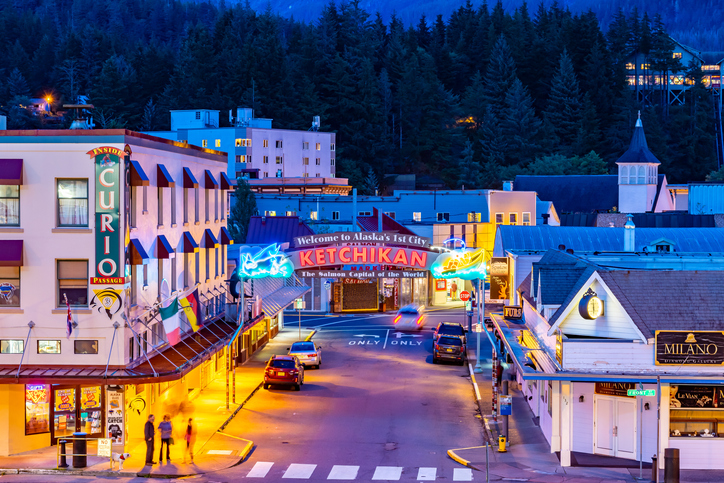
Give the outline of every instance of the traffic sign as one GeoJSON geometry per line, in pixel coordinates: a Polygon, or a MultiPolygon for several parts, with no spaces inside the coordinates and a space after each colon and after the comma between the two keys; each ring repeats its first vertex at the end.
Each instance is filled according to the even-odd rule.
{"type": "Polygon", "coordinates": [[[628,389],[627,391],[627,395],[630,396],[655,396],[656,394],[656,390],[654,389],[647,390],[639,389],[628,389]]]}
{"type": "Polygon", "coordinates": [[[472,303],[471,301],[467,301],[466,304],[466,309],[468,312],[472,312],[472,303]]]}
{"type": "Polygon", "coordinates": [[[300,298],[301,299],[295,299],[294,304],[294,308],[297,310],[302,310],[306,308],[305,300],[300,298]]]}
{"type": "Polygon", "coordinates": [[[461,301],[468,301],[470,298],[470,292],[466,291],[462,291],[461,293],[460,291],[460,296],[459,296],[461,301]]]}

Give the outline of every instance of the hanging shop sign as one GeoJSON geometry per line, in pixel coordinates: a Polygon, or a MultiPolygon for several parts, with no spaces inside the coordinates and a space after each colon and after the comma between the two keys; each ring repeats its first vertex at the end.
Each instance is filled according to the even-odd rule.
{"type": "Polygon", "coordinates": [[[471,249],[463,248],[440,254],[432,264],[430,269],[434,278],[439,279],[444,279],[457,278],[467,280],[484,279],[486,275],[484,256],[484,249],[480,248],[476,249],[471,249]]]}
{"type": "Polygon", "coordinates": [[[400,245],[414,247],[425,248],[430,245],[430,239],[413,235],[401,234],[394,232],[337,232],[339,233],[320,234],[294,238],[294,247],[299,248],[323,245],[342,245],[350,243],[363,243],[386,244],[400,245]]]}
{"type": "Polygon", "coordinates": [[[124,442],[124,393],[121,387],[116,387],[108,386],[106,392],[106,437],[111,439],[113,445],[117,445],[123,448],[124,442]]]}
{"type": "Polygon", "coordinates": [[[490,265],[490,298],[493,299],[505,300],[510,299],[508,259],[504,257],[497,257],[495,258],[491,258],[490,265]]]}
{"type": "Polygon", "coordinates": [[[114,315],[120,311],[123,305],[122,298],[123,289],[115,289],[111,287],[107,287],[104,289],[93,289],[94,295],[90,303],[91,308],[97,310],[100,314],[102,309],[111,321],[114,315]]]}
{"type": "Polygon", "coordinates": [[[594,320],[603,315],[604,311],[604,303],[590,287],[584,294],[584,295],[579,303],[579,314],[584,318],[590,320],[594,320]]]}
{"type": "Polygon", "coordinates": [[[95,230],[96,244],[95,255],[96,265],[95,272],[97,277],[117,277],[121,276],[120,251],[120,226],[119,222],[120,208],[120,162],[126,153],[116,147],[98,147],[86,153],[94,160],[95,166],[95,230]]]}
{"type": "Polygon", "coordinates": [[[426,271],[385,270],[374,271],[340,270],[297,270],[297,276],[304,278],[338,278],[361,279],[371,278],[378,279],[390,278],[393,279],[424,279],[428,276],[426,271]]]}
{"type": "Polygon", "coordinates": [[[724,365],[724,332],[718,331],[656,331],[655,338],[655,365],[724,365]]]}
{"type": "Polygon", "coordinates": [[[632,397],[628,395],[628,391],[635,389],[635,383],[627,382],[596,382],[594,390],[595,394],[620,397],[632,397]]]}
{"type": "Polygon", "coordinates": [[[294,271],[294,266],[286,255],[280,251],[280,246],[277,244],[272,244],[255,253],[242,253],[240,262],[239,275],[243,278],[252,279],[270,277],[290,277],[294,271]]]}
{"type": "Polygon", "coordinates": [[[523,311],[522,306],[514,306],[504,306],[503,313],[504,319],[523,319],[523,311]]]}
{"type": "Polygon", "coordinates": [[[339,266],[349,264],[376,264],[423,269],[429,268],[435,255],[430,251],[397,247],[371,246],[346,246],[342,247],[330,246],[325,248],[303,249],[290,254],[290,259],[296,269],[300,269],[329,266],[339,266]]]}

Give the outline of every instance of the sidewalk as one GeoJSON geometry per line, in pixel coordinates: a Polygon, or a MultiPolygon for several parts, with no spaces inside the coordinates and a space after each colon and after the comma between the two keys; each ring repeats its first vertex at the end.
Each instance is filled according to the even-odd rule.
{"type": "MultiPolygon", "coordinates": [[[[528,405],[516,382],[509,382],[509,392],[513,397],[512,414],[509,418],[509,447],[507,453],[498,453],[498,437],[502,426],[500,422],[495,422],[492,416],[492,365],[488,354],[481,354],[483,372],[475,375],[481,398],[478,402],[484,424],[484,431],[491,444],[488,454],[491,481],[506,480],[546,483],[603,483],[639,481],[639,469],[636,461],[631,462],[633,467],[613,467],[613,458],[607,466],[607,457],[593,455],[590,459],[594,461],[600,458],[602,465],[598,467],[582,466],[561,467],[557,454],[550,452],[550,446],[536,422],[528,405]]],[[[724,482],[724,470],[680,470],[680,481],[693,483],[716,482],[724,482]]],[[[457,451],[456,454],[469,461],[471,465],[485,473],[486,464],[485,455],[485,448],[457,451]]],[[[476,359],[474,342],[468,350],[468,361],[474,368],[476,359]]],[[[643,473],[644,481],[649,481],[652,474],[651,468],[644,466],[643,473]]],[[[660,482],[664,481],[663,469],[658,477],[660,482]]]]}

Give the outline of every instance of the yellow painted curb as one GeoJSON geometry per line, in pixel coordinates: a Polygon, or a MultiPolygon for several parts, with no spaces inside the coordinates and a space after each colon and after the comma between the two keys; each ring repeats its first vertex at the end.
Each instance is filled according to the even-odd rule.
{"type": "Polygon", "coordinates": [[[480,446],[476,447],[460,448],[455,449],[451,449],[447,451],[448,456],[455,461],[465,466],[478,471],[482,471],[471,464],[470,461],[466,460],[455,453],[455,451],[466,450],[472,449],[485,448],[485,446],[480,446]]]}
{"type": "Polygon", "coordinates": [[[317,330],[313,330],[305,339],[305,341],[310,341],[315,334],[316,334],[317,330]]]}
{"type": "Polygon", "coordinates": [[[253,441],[246,439],[234,436],[220,431],[218,431],[218,433],[225,436],[243,441],[246,441],[247,443],[244,449],[241,453],[239,458],[243,461],[247,457],[254,445],[253,441]]]}

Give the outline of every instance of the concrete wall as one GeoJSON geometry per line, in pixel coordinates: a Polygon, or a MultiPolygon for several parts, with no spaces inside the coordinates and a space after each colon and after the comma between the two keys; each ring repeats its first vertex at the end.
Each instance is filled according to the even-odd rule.
{"type": "MultiPolygon", "coordinates": [[[[50,445],[50,433],[25,436],[25,385],[19,384],[7,385],[0,385],[0,456],[6,456],[45,447],[50,445]]],[[[54,424],[51,419],[50,424],[54,424]]]]}

